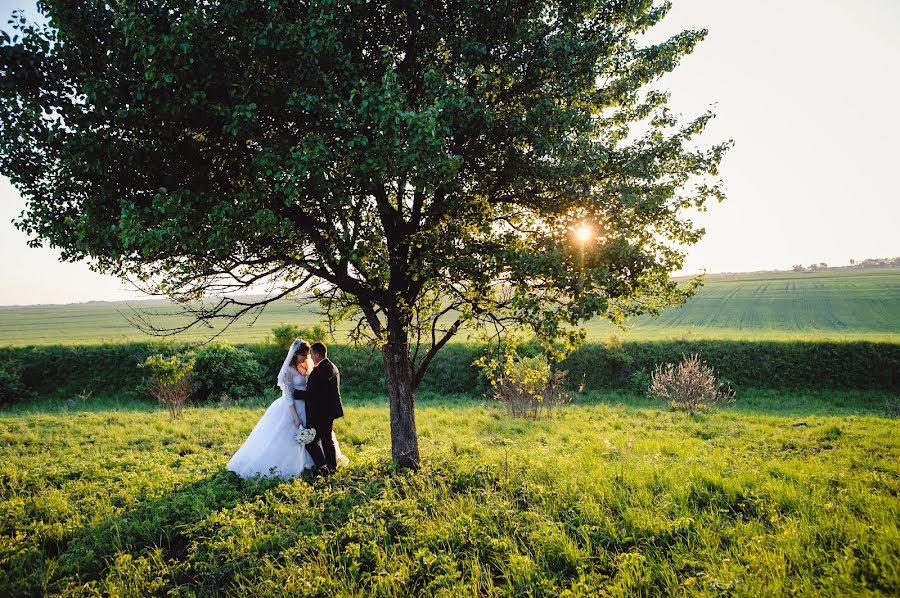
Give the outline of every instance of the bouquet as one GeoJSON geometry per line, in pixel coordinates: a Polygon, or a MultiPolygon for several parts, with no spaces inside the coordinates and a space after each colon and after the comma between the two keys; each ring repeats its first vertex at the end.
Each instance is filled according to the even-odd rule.
{"type": "Polygon", "coordinates": [[[316,430],[312,428],[303,427],[301,426],[295,435],[294,438],[297,443],[304,446],[310,443],[315,439],[316,435],[316,430]]]}

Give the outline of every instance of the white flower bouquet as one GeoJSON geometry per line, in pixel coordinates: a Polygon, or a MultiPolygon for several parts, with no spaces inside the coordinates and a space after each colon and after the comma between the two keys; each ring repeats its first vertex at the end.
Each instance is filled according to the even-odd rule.
{"type": "Polygon", "coordinates": [[[316,435],[316,430],[312,428],[303,427],[301,426],[295,435],[294,438],[297,443],[304,446],[310,443],[315,439],[316,435]]]}

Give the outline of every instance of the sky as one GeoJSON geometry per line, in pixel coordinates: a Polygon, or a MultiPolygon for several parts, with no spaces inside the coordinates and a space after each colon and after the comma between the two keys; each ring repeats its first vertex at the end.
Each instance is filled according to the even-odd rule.
{"type": "MultiPolygon", "coordinates": [[[[708,28],[708,38],[660,84],[671,93],[670,106],[687,120],[713,105],[717,115],[702,139],[709,144],[732,138],[735,144],[719,169],[728,199],[695,218],[708,232],[701,242],[689,248],[684,273],[753,271],[790,268],[794,263],[844,265],[851,259],[900,256],[900,192],[895,181],[900,162],[900,34],[900,0],[756,0],[673,0],[673,10],[647,39],[658,39],[686,28],[708,28]]],[[[15,305],[132,299],[140,297],[119,279],[91,272],[85,264],[59,263],[57,250],[27,248],[26,237],[9,222],[24,209],[24,201],[6,179],[0,176],[0,305],[15,305]]],[[[34,7],[22,0],[0,0],[0,19],[16,8],[34,7]]]]}

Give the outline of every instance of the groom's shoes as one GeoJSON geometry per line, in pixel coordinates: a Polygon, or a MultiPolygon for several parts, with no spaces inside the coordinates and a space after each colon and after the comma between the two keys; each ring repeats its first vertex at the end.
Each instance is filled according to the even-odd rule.
{"type": "Polygon", "coordinates": [[[323,479],[329,477],[333,472],[327,466],[323,466],[308,470],[303,472],[302,476],[306,481],[311,482],[315,481],[317,479],[323,479]]]}
{"type": "Polygon", "coordinates": [[[301,478],[305,481],[309,483],[313,483],[317,478],[321,477],[319,473],[318,474],[318,469],[314,468],[315,469],[310,469],[304,470],[301,474],[301,478]]]}

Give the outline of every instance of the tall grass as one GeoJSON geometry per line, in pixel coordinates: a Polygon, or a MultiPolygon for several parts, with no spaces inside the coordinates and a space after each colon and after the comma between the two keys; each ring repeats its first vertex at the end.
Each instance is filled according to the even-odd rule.
{"type": "Polygon", "coordinates": [[[32,594],[385,596],[416,595],[803,595],[897,594],[900,590],[900,449],[895,420],[882,419],[875,407],[886,395],[825,393],[801,396],[761,391],[721,412],[698,417],[668,411],[646,399],[595,391],[550,420],[524,421],[508,418],[498,407],[464,398],[444,399],[426,393],[417,413],[424,464],[419,472],[396,472],[389,464],[389,420],[383,396],[369,395],[350,403],[336,431],[352,465],[328,480],[241,481],[223,469],[264,408],[189,408],[178,422],[150,404],[132,401],[116,404],[91,398],[67,412],[60,401],[29,403],[0,413],[0,595],[32,594]]]}

